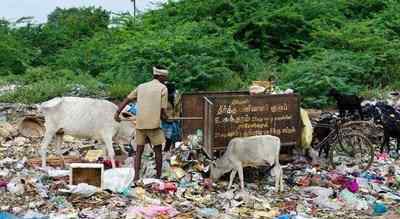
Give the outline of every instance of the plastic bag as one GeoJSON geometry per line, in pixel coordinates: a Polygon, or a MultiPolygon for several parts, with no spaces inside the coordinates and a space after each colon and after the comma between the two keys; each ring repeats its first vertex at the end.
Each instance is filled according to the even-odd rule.
{"type": "Polygon", "coordinates": [[[155,218],[158,216],[163,215],[167,216],[171,218],[175,217],[178,213],[174,208],[167,206],[151,205],[151,206],[143,208],[137,207],[132,207],[128,208],[126,215],[126,219],[134,219],[141,218],[150,219],[155,218]]]}
{"type": "Polygon", "coordinates": [[[303,189],[302,190],[302,191],[309,192],[314,194],[318,196],[318,197],[314,199],[314,201],[320,208],[324,208],[333,210],[337,210],[341,208],[341,205],[338,204],[334,202],[329,199],[329,196],[333,195],[333,190],[331,189],[320,187],[308,187],[303,189]]]}
{"type": "Polygon", "coordinates": [[[373,206],[372,206],[374,213],[374,215],[381,215],[387,212],[388,209],[387,208],[384,204],[379,202],[375,202],[373,206]]]}
{"type": "Polygon", "coordinates": [[[26,212],[23,218],[24,219],[46,219],[49,217],[47,216],[46,216],[40,213],[30,210],[26,212]]]}
{"type": "Polygon", "coordinates": [[[368,209],[368,205],[367,201],[360,199],[354,194],[346,189],[345,189],[340,192],[339,196],[345,203],[347,208],[354,208],[358,210],[366,210],[368,209]]]}
{"type": "Polygon", "coordinates": [[[70,192],[75,194],[79,194],[85,197],[89,197],[97,192],[97,187],[90,185],[89,185],[85,183],[81,183],[77,185],[68,185],[69,189],[70,187],[70,192]]]}
{"type": "Polygon", "coordinates": [[[312,138],[313,132],[313,130],[310,118],[309,117],[307,111],[306,111],[302,108],[300,108],[300,114],[303,127],[301,135],[301,144],[300,144],[303,149],[307,149],[311,147],[312,138]]]}
{"type": "Polygon", "coordinates": [[[0,212],[0,219],[22,219],[12,214],[5,212],[0,212]]]}
{"type": "Polygon", "coordinates": [[[20,179],[15,178],[11,180],[7,185],[7,190],[11,193],[18,195],[22,195],[25,191],[24,186],[21,181],[20,179]]]}
{"type": "Polygon", "coordinates": [[[217,216],[218,216],[219,213],[217,209],[213,208],[201,208],[203,209],[199,209],[195,212],[200,216],[206,218],[213,218],[217,216]]]}
{"type": "Polygon", "coordinates": [[[105,171],[104,174],[104,189],[108,189],[114,192],[119,193],[120,193],[125,189],[130,186],[133,180],[134,176],[134,169],[132,168],[113,168],[115,169],[110,169],[105,171]]]}

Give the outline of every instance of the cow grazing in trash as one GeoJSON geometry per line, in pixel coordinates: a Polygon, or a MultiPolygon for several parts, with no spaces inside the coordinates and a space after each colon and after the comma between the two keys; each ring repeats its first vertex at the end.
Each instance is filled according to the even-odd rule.
{"type": "Polygon", "coordinates": [[[56,139],[56,146],[57,152],[60,156],[60,148],[63,141],[63,135],[65,134],[77,137],[85,137],[95,139],[104,142],[107,153],[111,161],[113,167],[115,167],[113,142],[120,144],[125,144],[129,143],[135,133],[135,127],[131,121],[123,121],[119,123],[114,120],[114,114],[117,110],[117,106],[109,101],[89,98],[71,97],[57,97],[43,103],[39,106],[39,110],[45,116],[45,125],[46,131],[41,146],[40,152],[42,159],[42,166],[46,167],[46,158],[47,148],[55,135],[56,139]]]}
{"type": "Polygon", "coordinates": [[[226,150],[222,157],[215,161],[211,166],[211,177],[214,181],[219,179],[223,175],[228,172],[231,171],[228,189],[232,186],[233,181],[237,172],[240,180],[241,189],[244,190],[243,168],[249,166],[257,167],[258,166],[262,166],[267,164],[271,166],[271,175],[275,176],[275,189],[277,192],[283,190],[282,174],[282,169],[279,162],[280,146],[281,146],[279,137],[267,135],[257,136],[239,138],[235,138],[230,141],[226,150]]]}

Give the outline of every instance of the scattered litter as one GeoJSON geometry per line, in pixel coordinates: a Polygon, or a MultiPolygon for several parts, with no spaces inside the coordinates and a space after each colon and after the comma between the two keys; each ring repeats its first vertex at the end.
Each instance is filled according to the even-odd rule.
{"type": "MultiPolygon", "coordinates": [[[[96,150],[102,144],[93,140],[77,139],[70,136],[64,136],[63,157],[55,156],[55,148],[49,147],[48,168],[40,169],[41,160],[37,150],[40,146],[41,139],[33,136],[41,135],[39,116],[37,121],[26,119],[24,125],[6,120],[0,122],[0,219],[61,219],[84,218],[88,219],[151,218],[175,218],[180,219],[199,218],[268,218],[291,219],[334,218],[370,218],[376,216],[388,218],[400,218],[400,162],[393,153],[377,153],[377,158],[368,171],[361,172],[350,166],[339,166],[335,169],[324,168],[322,159],[317,166],[300,155],[293,162],[282,164],[285,187],[289,189],[281,194],[274,193],[274,180],[266,175],[267,171],[259,171],[252,169],[244,169],[246,192],[242,193],[236,180],[231,190],[226,191],[229,175],[225,176],[225,180],[213,181],[209,178],[210,161],[202,151],[201,145],[203,132],[199,130],[183,142],[177,142],[169,153],[163,153],[163,167],[161,179],[155,179],[155,167],[154,154],[151,149],[142,156],[141,180],[132,187],[134,157],[121,156],[117,158],[117,163],[124,164],[124,168],[106,169],[101,178],[96,171],[83,170],[85,166],[97,165],[100,169],[108,166],[103,150],[96,150]],[[74,167],[79,162],[82,174],[76,173],[79,180],[72,184],[70,180],[70,167],[74,167]],[[95,178],[97,186],[79,181],[90,181],[95,178]]],[[[310,129],[306,135],[304,148],[308,147],[310,129]]]]}
{"type": "Polygon", "coordinates": [[[213,208],[201,208],[203,209],[199,209],[195,212],[201,217],[206,218],[212,218],[217,217],[218,213],[219,213],[217,209],[213,208]]]}
{"type": "Polygon", "coordinates": [[[118,193],[122,193],[126,188],[130,187],[134,177],[134,169],[132,168],[115,168],[113,169],[109,169],[104,172],[104,189],[108,189],[114,192],[118,193]]]}
{"type": "Polygon", "coordinates": [[[85,183],[81,183],[77,185],[68,185],[69,189],[70,190],[63,190],[66,192],[70,192],[70,193],[82,195],[84,197],[89,197],[96,193],[98,190],[98,188],[94,186],[89,185],[85,183]]]}

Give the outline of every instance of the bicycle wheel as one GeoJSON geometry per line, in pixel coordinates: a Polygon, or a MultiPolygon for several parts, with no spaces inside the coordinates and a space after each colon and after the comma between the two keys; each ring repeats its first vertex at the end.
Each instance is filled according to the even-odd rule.
{"type": "Polygon", "coordinates": [[[353,149],[351,144],[348,143],[348,136],[350,133],[354,133],[353,129],[349,128],[341,128],[339,133],[338,134],[336,149],[337,150],[344,153],[349,154],[351,154],[353,149]]]}
{"type": "Polygon", "coordinates": [[[374,157],[374,147],[368,138],[359,133],[351,132],[341,135],[341,144],[336,144],[332,145],[330,152],[329,158],[331,166],[335,168],[335,167],[340,165],[344,165],[348,167],[353,167],[361,171],[367,170],[371,165],[373,161],[374,157]]]}

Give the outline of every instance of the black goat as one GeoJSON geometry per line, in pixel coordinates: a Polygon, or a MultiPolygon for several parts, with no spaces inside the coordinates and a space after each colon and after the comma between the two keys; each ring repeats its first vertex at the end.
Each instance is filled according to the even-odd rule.
{"type": "Polygon", "coordinates": [[[378,102],[375,106],[376,111],[373,113],[375,122],[382,125],[384,130],[384,138],[383,142],[381,146],[381,152],[385,151],[384,150],[385,145],[390,152],[390,148],[389,144],[390,140],[391,137],[396,139],[397,143],[397,151],[399,151],[400,147],[400,113],[397,111],[391,106],[384,103],[378,102]]]}
{"type": "Polygon", "coordinates": [[[352,95],[342,94],[334,88],[333,88],[328,92],[327,97],[332,97],[336,100],[337,104],[337,109],[338,107],[340,117],[343,118],[347,115],[346,114],[347,110],[350,114],[354,115],[355,111],[358,111],[359,114],[361,119],[363,120],[363,114],[362,110],[361,103],[363,100],[363,98],[361,98],[355,95],[352,95]]]}

